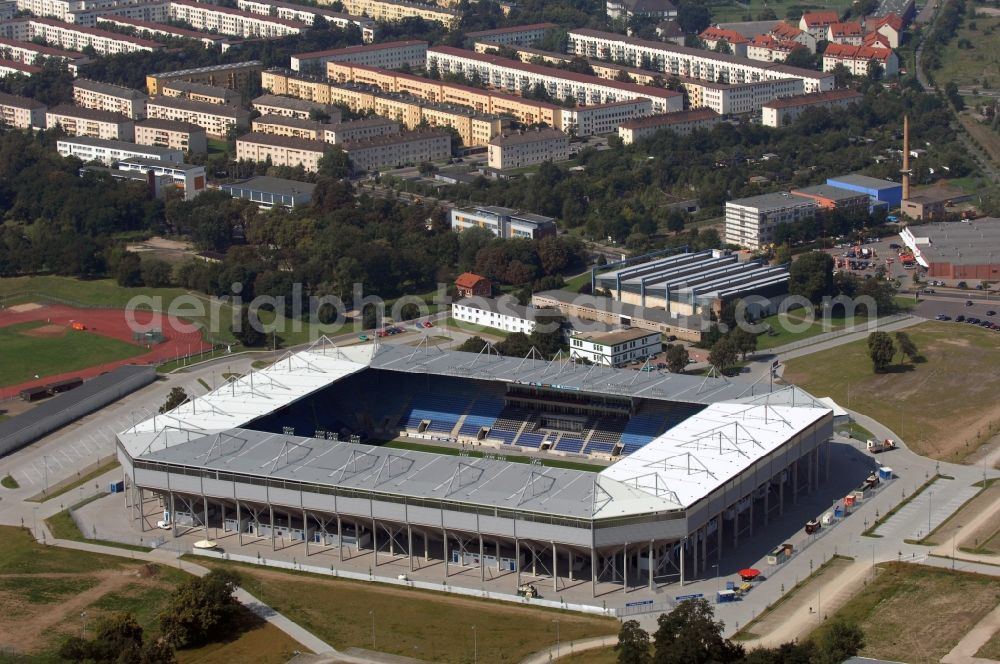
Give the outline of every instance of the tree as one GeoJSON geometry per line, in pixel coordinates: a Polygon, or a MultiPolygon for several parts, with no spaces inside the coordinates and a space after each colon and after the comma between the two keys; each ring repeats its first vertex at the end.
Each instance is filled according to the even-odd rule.
{"type": "Polygon", "coordinates": [[[914,363],[919,356],[919,352],[915,344],[906,332],[902,330],[895,332],[895,342],[902,356],[907,358],[914,363]]]}
{"type": "Polygon", "coordinates": [[[503,355],[517,357],[525,357],[530,351],[533,345],[529,337],[521,332],[516,332],[511,334],[501,342],[496,345],[497,350],[503,355]]]}
{"type": "Polygon", "coordinates": [[[456,351],[478,353],[482,352],[487,345],[487,342],[479,336],[472,336],[466,340],[456,348],[456,351]]]}
{"type": "Polygon", "coordinates": [[[819,305],[824,297],[834,295],[833,278],[834,258],[828,254],[817,251],[811,251],[801,256],[793,262],[789,271],[789,294],[800,296],[806,299],[814,305],[819,305]]]}
{"type": "Polygon", "coordinates": [[[668,347],[666,353],[666,362],[668,366],[668,370],[672,373],[683,373],[689,362],[689,353],[683,345],[677,344],[668,347]]]}
{"type": "Polygon", "coordinates": [[[170,411],[182,404],[188,397],[185,391],[182,387],[174,387],[171,390],[165,403],[159,408],[159,412],[162,414],[170,411]]]}
{"type": "Polygon", "coordinates": [[[131,613],[116,612],[105,617],[96,624],[93,638],[89,640],[78,637],[72,637],[62,644],[58,653],[61,660],[97,664],[175,664],[176,660],[173,649],[170,645],[158,640],[143,643],[143,630],[131,613]]]}
{"type": "Polygon", "coordinates": [[[137,254],[126,251],[120,257],[115,268],[115,278],[118,285],[125,287],[136,287],[142,285],[141,264],[141,259],[137,254]]]}
{"type": "Polygon", "coordinates": [[[140,266],[142,283],[146,286],[154,288],[170,286],[171,282],[172,270],[170,264],[163,260],[158,258],[149,258],[142,261],[140,266]]]}
{"type": "Polygon", "coordinates": [[[231,327],[231,331],[234,337],[246,347],[251,348],[263,346],[266,342],[266,337],[263,329],[261,329],[258,318],[251,322],[248,309],[245,307],[241,309],[239,324],[231,327]]]}
{"type": "Polygon", "coordinates": [[[858,654],[865,644],[864,633],[856,624],[844,622],[843,620],[835,620],[822,632],[817,644],[818,656],[813,659],[815,664],[839,664],[858,654]]]}
{"type": "Polygon", "coordinates": [[[240,578],[237,573],[227,570],[213,570],[203,577],[196,577],[183,581],[172,594],[168,605],[160,616],[160,627],[165,639],[176,646],[184,647],[197,646],[211,641],[216,637],[224,634],[233,626],[240,611],[240,606],[233,594],[239,586],[240,578]]]}
{"type": "Polygon", "coordinates": [[[741,356],[742,360],[745,360],[747,354],[756,351],[757,347],[757,335],[754,334],[740,327],[737,327],[730,332],[734,346],[741,356]]]}
{"type": "Polygon", "coordinates": [[[617,664],[647,664],[651,661],[650,652],[650,641],[649,634],[640,628],[639,622],[635,620],[628,620],[623,622],[619,633],[618,642],[614,648],[617,653],[617,664]]]}
{"type": "Polygon", "coordinates": [[[710,364],[720,372],[724,372],[736,362],[738,350],[731,336],[728,335],[718,340],[712,345],[708,360],[710,364]]]}
{"type": "Polygon", "coordinates": [[[683,231],[686,223],[686,216],[684,212],[677,208],[673,208],[668,212],[666,226],[668,230],[674,233],[679,233],[683,231]]]}
{"type": "Polygon", "coordinates": [[[654,664],[727,664],[739,661],[744,655],[743,648],[722,637],[723,623],[714,621],[714,611],[706,599],[684,600],[668,614],[662,614],[658,619],[658,628],[655,634],[655,651],[653,659],[654,664]]]}
{"type": "Polygon", "coordinates": [[[792,263],[792,256],[790,247],[786,244],[782,244],[775,248],[774,263],[776,265],[786,265],[792,263]]]}
{"type": "Polygon", "coordinates": [[[869,355],[873,364],[873,368],[876,373],[884,371],[889,365],[895,355],[895,347],[891,338],[888,333],[878,331],[870,334],[868,340],[869,355]]]}

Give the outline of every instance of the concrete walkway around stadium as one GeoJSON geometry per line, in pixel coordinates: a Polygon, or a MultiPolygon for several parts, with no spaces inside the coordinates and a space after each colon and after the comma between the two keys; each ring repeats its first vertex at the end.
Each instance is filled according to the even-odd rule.
{"type": "Polygon", "coordinates": [[[546,664],[556,659],[567,658],[582,651],[614,647],[618,641],[618,635],[609,635],[607,636],[597,637],[561,643],[533,654],[521,660],[520,664],[546,664]]]}

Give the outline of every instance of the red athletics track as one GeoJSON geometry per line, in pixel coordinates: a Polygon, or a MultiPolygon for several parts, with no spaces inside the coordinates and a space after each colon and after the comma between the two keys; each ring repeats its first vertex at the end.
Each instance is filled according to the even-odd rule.
{"type": "MultiPolygon", "coordinates": [[[[131,358],[102,364],[76,371],[47,376],[0,389],[0,399],[11,396],[26,388],[44,385],[71,377],[91,378],[123,365],[132,364],[160,364],[178,357],[211,349],[211,345],[205,342],[199,330],[183,331],[192,326],[176,318],[162,315],[162,327],[165,339],[162,343],[153,345],[147,353],[131,358]]],[[[41,304],[41,306],[27,311],[13,311],[17,307],[0,310],[0,328],[19,323],[41,320],[68,327],[75,322],[82,323],[86,328],[85,333],[67,329],[67,334],[92,333],[121,340],[136,345],[124,311],[112,309],[79,309],[62,305],[41,304]]],[[[136,311],[133,315],[138,325],[147,324],[153,319],[154,313],[149,311],[136,311]]]]}

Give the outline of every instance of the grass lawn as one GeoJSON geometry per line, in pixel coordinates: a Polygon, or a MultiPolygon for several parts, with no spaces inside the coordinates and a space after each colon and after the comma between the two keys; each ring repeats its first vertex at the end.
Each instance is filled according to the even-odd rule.
{"type": "Polygon", "coordinates": [[[582,286],[587,285],[591,283],[591,273],[589,270],[581,274],[566,280],[564,286],[561,290],[577,293],[582,286]]]}
{"type": "Polygon", "coordinates": [[[505,331],[498,329],[457,320],[450,316],[445,322],[443,326],[476,335],[483,334],[495,337],[506,337],[509,333],[505,331]]]}
{"type": "MultiPolygon", "coordinates": [[[[851,6],[851,0],[834,0],[824,3],[818,3],[799,0],[750,0],[746,3],[738,3],[733,0],[710,0],[706,3],[711,14],[713,23],[743,21],[746,14],[750,14],[753,20],[757,19],[758,14],[766,8],[772,9],[780,19],[784,19],[790,9],[795,9],[801,11],[811,11],[834,10],[841,14],[851,6]]],[[[797,19],[793,24],[798,25],[797,19]]]]}
{"type": "Polygon", "coordinates": [[[995,163],[1000,163],[1000,134],[989,127],[978,122],[973,118],[965,114],[958,114],[959,121],[966,130],[983,148],[990,159],[995,163]]]}
{"type": "Polygon", "coordinates": [[[961,461],[988,439],[1000,424],[1000,408],[994,397],[1000,387],[1000,375],[983,367],[1000,366],[1000,341],[997,334],[977,327],[950,323],[928,322],[905,330],[926,360],[921,363],[891,366],[885,373],[873,374],[865,339],[791,360],[786,364],[784,379],[819,397],[830,396],[838,403],[867,415],[889,426],[917,453],[942,460],[961,461]]]}
{"type": "Polygon", "coordinates": [[[943,50],[941,68],[933,72],[934,79],[942,88],[946,82],[954,81],[959,88],[971,88],[986,89],[1000,87],[1000,16],[975,16],[967,15],[963,25],[943,50]],[[959,42],[966,39],[970,48],[959,48],[959,42]]]}
{"type": "Polygon", "coordinates": [[[208,154],[219,154],[228,152],[228,144],[226,140],[220,139],[207,139],[208,154]]]}
{"type": "Polygon", "coordinates": [[[867,429],[856,422],[850,422],[847,426],[836,427],[837,432],[845,432],[849,434],[851,438],[865,441],[874,438],[873,434],[867,429]]]}
{"type": "Polygon", "coordinates": [[[16,489],[20,486],[16,479],[9,474],[0,479],[0,484],[3,488],[12,489],[16,489]]]}
{"type": "MultiPolygon", "coordinates": [[[[568,661],[572,661],[573,664],[618,664],[617,653],[612,646],[611,648],[602,648],[583,651],[570,656],[562,655],[568,661]]],[[[567,647],[566,652],[569,652],[567,647]]]]}
{"type": "MultiPolygon", "coordinates": [[[[16,656],[0,656],[0,661],[41,663],[61,662],[56,650],[68,635],[78,635],[110,612],[125,611],[133,614],[148,636],[158,636],[158,617],[175,586],[189,575],[173,568],[115,557],[41,545],[34,542],[26,529],[0,526],[0,603],[5,609],[0,615],[0,645],[16,645],[21,654],[16,656]]],[[[177,651],[180,664],[225,663],[236,661],[275,663],[287,661],[301,646],[275,628],[264,624],[247,611],[245,625],[225,641],[200,648],[177,651]]]]}
{"type": "Polygon", "coordinates": [[[0,386],[12,385],[30,380],[36,376],[43,377],[82,369],[103,363],[135,357],[146,352],[145,348],[122,341],[102,336],[92,332],[65,329],[61,332],[53,331],[51,336],[32,336],[50,334],[49,329],[55,328],[42,321],[30,321],[0,328],[0,353],[5,359],[0,365],[0,386]]]}
{"type": "Polygon", "coordinates": [[[808,315],[804,309],[796,309],[784,314],[775,314],[761,320],[762,324],[769,325],[776,335],[760,334],[757,339],[757,350],[767,350],[812,337],[823,333],[836,331],[855,324],[864,324],[867,319],[861,316],[855,317],[835,316],[826,321],[813,315],[811,323],[807,325],[808,315]]]}
{"type": "Polygon", "coordinates": [[[198,558],[199,563],[208,566],[234,566],[247,580],[246,587],[254,592],[261,592],[263,601],[338,649],[372,648],[372,615],[375,620],[375,650],[429,661],[472,662],[474,642],[473,626],[477,627],[478,651],[484,661],[502,663],[520,662],[525,656],[557,643],[555,619],[559,622],[559,635],[563,642],[618,632],[617,620],[413,590],[260,568],[198,558]]]}
{"type": "Polygon", "coordinates": [[[982,647],[975,655],[977,657],[995,660],[1000,660],[1000,631],[997,631],[982,647]]]}
{"type": "MultiPolygon", "coordinates": [[[[424,444],[419,442],[400,440],[383,443],[384,447],[434,453],[454,456],[458,456],[460,452],[466,451],[469,457],[482,457],[500,454],[504,456],[506,461],[517,463],[530,463],[535,457],[522,456],[505,454],[504,450],[488,451],[492,448],[486,448],[487,451],[474,451],[442,446],[424,444]]],[[[582,470],[588,472],[601,472],[606,466],[554,459],[540,459],[543,466],[582,470]]]]}
{"type": "Polygon", "coordinates": [[[874,583],[867,584],[864,589],[831,617],[831,621],[838,618],[858,624],[864,631],[866,644],[859,655],[868,657],[907,662],[911,664],[927,664],[939,662],[977,622],[995,607],[1000,599],[1000,578],[905,563],[888,563],[879,566],[879,573],[874,583]]]}

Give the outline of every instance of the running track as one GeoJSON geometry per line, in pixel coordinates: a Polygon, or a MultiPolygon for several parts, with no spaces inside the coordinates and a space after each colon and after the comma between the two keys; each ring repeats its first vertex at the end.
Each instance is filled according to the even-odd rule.
{"type": "MultiPolygon", "coordinates": [[[[47,376],[0,389],[0,399],[16,396],[19,391],[25,388],[44,385],[71,377],[91,378],[123,365],[132,364],[160,364],[180,356],[211,349],[211,345],[204,341],[199,331],[186,331],[189,326],[177,318],[164,316],[163,332],[166,341],[152,346],[149,352],[132,358],[102,364],[76,371],[47,376]]],[[[0,310],[0,328],[15,324],[40,320],[68,327],[73,322],[81,322],[87,327],[86,333],[94,333],[134,344],[133,335],[123,310],[107,309],[79,309],[67,306],[43,304],[40,308],[29,311],[17,312],[10,309],[0,310]]],[[[137,324],[148,324],[155,313],[148,311],[137,311],[134,315],[137,324]]],[[[79,333],[68,329],[67,334],[79,333]]]]}

